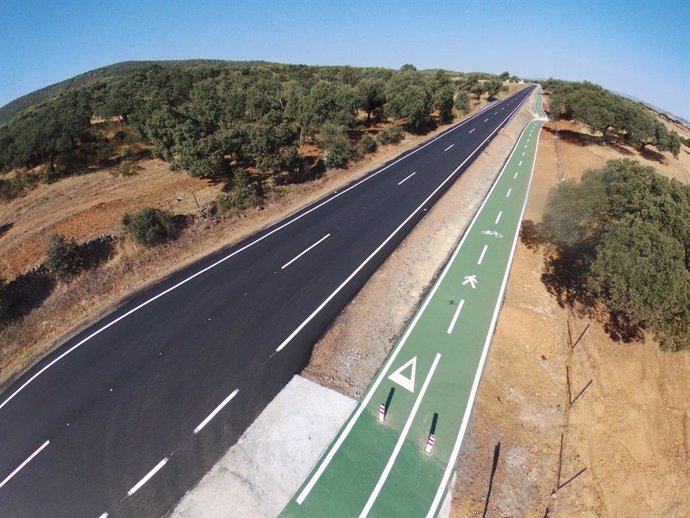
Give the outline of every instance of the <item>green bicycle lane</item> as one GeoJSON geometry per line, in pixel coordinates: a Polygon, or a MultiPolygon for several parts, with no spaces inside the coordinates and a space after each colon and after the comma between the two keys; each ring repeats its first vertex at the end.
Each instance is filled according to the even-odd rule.
{"type": "Polygon", "coordinates": [[[448,263],[353,413],[280,516],[286,517],[415,516],[435,516],[446,492],[470,417],[472,406],[501,304],[531,179],[541,121],[536,119],[526,126],[497,180],[448,263]],[[431,434],[435,441],[427,454],[431,434]]]}

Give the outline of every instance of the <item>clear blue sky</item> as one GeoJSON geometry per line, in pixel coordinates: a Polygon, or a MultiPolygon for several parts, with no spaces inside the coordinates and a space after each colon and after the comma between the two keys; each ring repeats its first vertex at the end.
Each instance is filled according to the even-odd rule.
{"type": "Polygon", "coordinates": [[[120,61],[199,58],[254,59],[292,63],[398,67],[409,62],[418,67],[499,73],[505,70],[526,77],[590,80],[613,90],[635,96],[690,120],[690,3],[686,0],[569,1],[523,2],[486,0],[473,2],[453,1],[418,2],[381,0],[365,2],[327,0],[277,1],[252,0],[236,1],[165,1],[161,0],[75,1],[0,0],[0,105],[36,89],[92,69],[120,61]]]}

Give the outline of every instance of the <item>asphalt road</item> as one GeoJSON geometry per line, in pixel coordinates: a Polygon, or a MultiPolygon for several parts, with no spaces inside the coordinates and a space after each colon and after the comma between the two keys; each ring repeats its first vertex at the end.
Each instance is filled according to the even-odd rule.
{"type": "Polygon", "coordinates": [[[38,517],[159,517],[167,511],[238,438],[290,378],[305,366],[315,342],[331,321],[531,93],[530,86],[347,186],[240,244],[213,255],[129,300],[120,308],[71,339],[12,384],[0,395],[0,516],[9,518],[38,517]]]}

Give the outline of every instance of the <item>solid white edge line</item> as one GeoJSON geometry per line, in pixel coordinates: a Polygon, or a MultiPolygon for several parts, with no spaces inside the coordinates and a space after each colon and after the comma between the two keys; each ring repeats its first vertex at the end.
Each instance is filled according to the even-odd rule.
{"type": "Polygon", "coordinates": [[[498,132],[504,122],[507,121],[519,108],[521,105],[516,108],[493,130],[491,134],[484,139],[466,158],[460,165],[450,173],[446,179],[442,181],[420,205],[410,213],[406,219],[362,262],[322,303],[278,346],[273,354],[280,352],[340,291],[347,285],[390,240],[413,218],[416,213],[423,209],[425,204],[448,182],[452,179],[455,175],[477,152],[484,144],[498,132]]]}
{"type": "Polygon", "coordinates": [[[311,245],[281,267],[281,269],[284,269],[297,260],[312,249],[329,237],[331,236],[330,232],[311,245]]]}
{"type": "MultiPolygon", "coordinates": [[[[0,410],[13,399],[38,377],[62,359],[91,339],[137,311],[174,290],[256,244],[337,198],[347,192],[378,175],[394,165],[418,152],[422,149],[430,145],[439,138],[445,137],[481,115],[488,108],[484,108],[441,134],[378,170],[369,174],[349,187],[329,197],[307,210],[289,219],[272,230],[206,267],[193,274],[167,289],[145,301],[92,333],[65,351],[43,367],[32,376],[0,404],[0,410]]],[[[513,94],[517,95],[525,89],[513,94]]]]}
{"type": "MultiPolygon", "coordinates": [[[[439,504],[444,493],[451,475],[455,468],[455,462],[461,446],[469,420],[488,352],[500,310],[514,256],[519,235],[519,230],[524,214],[529,196],[538,150],[538,138],[528,186],[520,217],[517,224],[511,252],[495,307],[492,319],[485,341],[483,350],[473,383],[467,405],[458,434],[440,484],[426,517],[427,518],[434,518],[439,504]]],[[[542,129],[539,125],[538,135],[542,129]]]]}
{"type": "Polygon", "coordinates": [[[502,211],[499,211],[495,221],[495,225],[499,225],[498,224],[502,216],[502,211]]]}
{"type": "Polygon", "coordinates": [[[451,334],[453,330],[459,316],[464,305],[465,300],[463,299],[462,299],[459,304],[453,316],[449,326],[447,330],[447,334],[451,334]]]}
{"type": "Polygon", "coordinates": [[[393,466],[406,439],[408,434],[434,373],[441,358],[441,354],[437,353],[413,406],[399,437],[384,469],[379,478],[362,511],[359,516],[363,518],[367,516],[375,502],[393,466]]]}
{"type": "Polygon", "coordinates": [[[169,457],[165,457],[151,470],[134,486],[126,493],[128,497],[133,495],[147,482],[159,471],[166,465],[169,460],[169,457]]]}
{"type": "Polygon", "coordinates": [[[509,188],[506,194],[506,198],[508,198],[510,195],[512,191],[512,188],[509,188]]]}
{"type": "Polygon", "coordinates": [[[454,147],[454,144],[452,144],[449,146],[445,149],[444,148],[444,152],[448,151],[449,150],[453,147],[454,147]]]}
{"type": "Polygon", "coordinates": [[[416,174],[416,172],[414,172],[412,173],[399,182],[398,183],[397,185],[399,186],[410,178],[416,174]]]}
{"type": "Polygon", "coordinates": [[[35,451],[25,460],[0,483],[0,489],[5,485],[34,458],[44,449],[49,445],[50,441],[47,440],[35,451]]]}
{"type": "Polygon", "coordinates": [[[240,389],[235,389],[232,393],[223,400],[203,421],[194,429],[193,433],[197,434],[218,414],[238,393],[240,389]]]}
{"type": "Polygon", "coordinates": [[[488,248],[488,244],[485,244],[479,257],[477,263],[477,265],[481,265],[486,252],[488,248]]]}
{"type": "MultiPolygon", "coordinates": [[[[365,410],[371,399],[388,372],[418,321],[424,313],[429,303],[438,289],[458,254],[481,212],[493,192],[499,183],[508,163],[517,149],[517,144],[509,156],[479,208],[473,217],[454,252],[431,290],[423,301],[419,310],[415,315],[411,323],[406,329],[400,339],[391,352],[386,363],[379,371],[378,377],[367,391],[364,397],[356,407],[340,434],[324,456],[317,461],[318,467],[302,490],[295,499],[297,504],[301,505],[309,494],[351,431],[359,417],[365,410]]],[[[523,106],[524,100],[515,108],[514,113],[523,106]]],[[[518,142],[525,130],[529,125],[528,123],[519,136],[518,142]]]]}

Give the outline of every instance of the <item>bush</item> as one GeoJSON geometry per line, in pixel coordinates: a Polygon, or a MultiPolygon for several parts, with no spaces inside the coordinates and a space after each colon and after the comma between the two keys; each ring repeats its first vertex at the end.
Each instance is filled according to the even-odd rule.
{"type": "Polygon", "coordinates": [[[350,143],[345,137],[336,141],[328,152],[328,153],[324,160],[324,163],[327,168],[342,168],[346,166],[350,160],[352,160],[356,155],[355,151],[350,143]]]}
{"type": "Polygon", "coordinates": [[[24,195],[25,191],[32,188],[37,184],[39,179],[37,174],[30,172],[28,173],[20,174],[7,180],[0,179],[0,200],[8,201],[24,195]]]}
{"type": "Polygon", "coordinates": [[[358,144],[358,153],[362,156],[369,154],[375,153],[378,146],[376,141],[374,137],[367,133],[363,135],[363,136],[358,144]]]}
{"type": "Polygon", "coordinates": [[[259,204],[260,200],[255,184],[252,181],[248,173],[243,168],[239,168],[234,171],[232,181],[232,204],[239,209],[245,209],[259,204]]]}
{"type": "Polygon", "coordinates": [[[131,160],[123,160],[118,167],[118,174],[123,177],[133,176],[137,174],[139,169],[139,165],[135,162],[131,160]]]}
{"type": "Polygon", "coordinates": [[[5,322],[10,319],[11,315],[11,306],[9,294],[6,281],[0,276],[0,323],[5,322]]]}
{"type": "Polygon", "coordinates": [[[395,123],[389,126],[378,133],[377,138],[378,142],[382,145],[391,144],[397,144],[402,140],[404,136],[404,132],[402,128],[399,124],[395,123]]]}
{"type": "Polygon", "coordinates": [[[59,234],[52,234],[49,239],[48,246],[46,263],[45,264],[49,271],[57,278],[61,280],[68,280],[78,275],[82,270],[84,266],[84,259],[80,252],[79,246],[74,239],[68,240],[63,236],[59,234]]]}
{"type": "Polygon", "coordinates": [[[123,216],[122,223],[125,233],[138,243],[147,246],[154,246],[162,243],[177,236],[179,229],[175,223],[174,215],[171,212],[155,208],[147,207],[134,214],[127,213],[123,216]]]}

